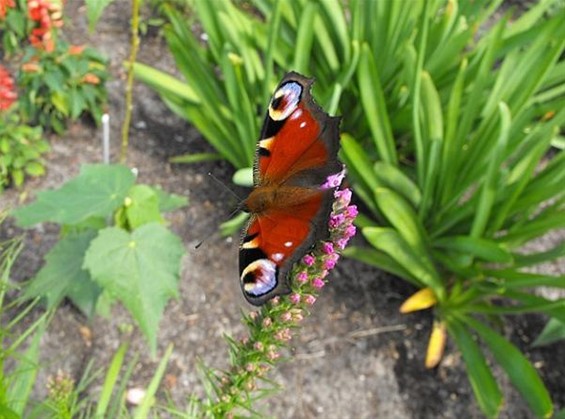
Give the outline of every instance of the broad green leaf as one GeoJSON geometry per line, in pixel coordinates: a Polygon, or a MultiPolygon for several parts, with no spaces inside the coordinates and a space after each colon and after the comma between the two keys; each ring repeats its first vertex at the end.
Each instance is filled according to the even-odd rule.
{"type": "Polygon", "coordinates": [[[45,174],[45,169],[44,165],[39,162],[35,161],[30,161],[32,162],[27,163],[25,167],[25,172],[31,176],[41,176],[45,174]]]}
{"type": "Polygon", "coordinates": [[[555,318],[551,318],[545,326],[542,331],[532,344],[533,347],[537,347],[551,344],[560,341],[565,340],[565,324],[559,320],[555,318]]]}
{"type": "Polygon", "coordinates": [[[484,413],[488,417],[497,417],[503,403],[503,396],[499,387],[483,355],[479,346],[475,341],[465,326],[458,320],[454,318],[449,318],[447,322],[448,331],[455,341],[464,359],[467,373],[469,380],[478,403],[484,413]]]}
{"type": "Polygon", "coordinates": [[[553,407],[551,399],[547,390],[537,371],[521,352],[514,345],[497,333],[477,320],[467,317],[463,320],[476,331],[483,341],[489,348],[497,362],[499,363],[508,375],[512,383],[521,394],[528,404],[535,415],[539,417],[550,417],[553,411],[553,407]]]}
{"type": "Polygon", "coordinates": [[[485,261],[504,263],[512,262],[512,256],[505,247],[491,240],[475,238],[468,236],[452,236],[435,239],[432,244],[433,246],[479,258],[485,261]]]}
{"type": "Polygon", "coordinates": [[[116,298],[120,299],[130,312],[147,338],[153,353],[155,351],[158,325],[166,304],[171,297],[177,297],[180,262],[184,249],[179,238],[158,223],[151,223],[142,226],[130,233],[115,227],[101,230],[98,236],[92,243],[85,256],[84,267],[89,270],[93,279],[116,298]]]}
{"type": "Polygon", "coordinates": [[[158,197],[154,189],[147,185],[134,185],[130,190],[125,200],[125,214],[128,221],[128,225],[130,229],[135,229],[139,226],[153,222],[163,223],[163,219],[160,213],[158,197]]]}
{"type": "Polygon", "coordinates": [[[35,277],[31,280],[24,293],[24,298],[33,298],[38,296],[46,298],[48,308],[52,308],[58,305],[62,299],[73,294],[78,303],[78,307],[88,316],[94,314],[94,309],[100,289],[92,280],[88,272],[82,268],[85,254],[96,234],[95,230],[86,230],[81,232],[67,235],[61,238],[57,244],[51,249],[45,257],[45,264],[35,277]]]}
{"type": "Polygon", "coordinates": [[[162,188],[158,187],[151,187],[158,197],[159,209],[162,212],[168,212],[185,206],[189,203],[187,197],[166,192],[162,188]]]}
{"type": "Polygon", "coordinates": [[[120,165],[84,165],[79,176],[68,182],[58,189],[38,193],[36,201],[28,205],[15,210],[13,214],[16,218],[19,226],[28,227],[37,223],[49,221],[64,224],[77,224],[93,216],[107,217],[122,204],[129,190],[135,181],[135,177],[127,167],[120,165]]]}

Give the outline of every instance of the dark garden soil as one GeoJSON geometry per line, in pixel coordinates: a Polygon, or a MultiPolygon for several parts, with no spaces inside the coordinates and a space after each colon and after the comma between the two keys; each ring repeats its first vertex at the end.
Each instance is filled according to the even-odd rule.
{"type": "MultiPolygon", "coordinates": [[[[343,259],[336,269],[300,333],[294,340],[289,360],[270,375],[281,386],[281,391],[257,405],[267,417],[292,418],[455,418],[482,417],[466,377],[461,357],[452,344],[448,344],[445,357],[438,368],[426,371],[423,364],[432,318],[430,313],[400,315],[397,308],[415,290],[403,281],[356,262],[343,259]]],[[[169,157],[188,152],[211,151],[209,147],[195,130],[168,110],[154,93],[138,83],[135,90],[135,105],[128,164],[139,169],[139,182],[162,186],[166,191],[188,196],[190,205],[168,216],[172,230],[181,237],[186,247],[180,284],[181,297],[169,304],[160,325],[158,357],[152,359],[140,332],[131,332],[131,352],[138,351],[140,356],[128,388],[147,386],[166,347],[172,343],[174,347],[161,395],[168,391],[176,403],[184,407],[188,394],[203,392],[196,366],[199,359],[209,366],[223,368],[227,366],[227,347],[222,335],[244,336],[244,328],[240,321],[240,311],[249,309],[240,292],[237,275],[238,237],[223,239],[213,235],[198,251],[193,246],[228,216],[237,202],[205,175],[210,171],[229,185],[233,170],[225,161],[188,165],[173,165],[168,162],[169,157]]],[[[115,306],[108,318],[97,317],[90,323],[70,305],[62,304],[41,343],[42,369],[38,376],[35,391],[38,396],[45,394],[47,377],[62,369],[78,380],[90,359],[98,369],[106,366],[120,344],[126,339],[130,317],[122,307],[115,306]]],[[[67,1],[66,12],[69,18],[66,29],[69,40],[75,44],[88,43],[109,57],[113,79],[108,83],[114,162],[119,152],[119,135],[124,106],[124,69],[122,65],[129,48],[129,2],[120,0],[110,6],[93,34],[88,34],[83,2],[67,1]]],[[[17,206],[21,201],[30,202],[38,191],[59,186],[76,175],[82,164],[101,162],[100,132],[86,122],[73,125],[61,138],[51,137],[52,150],[47,157],[48,172],[45,177],[27,182],[22,191],[9,190],[2,195],[0,207],[17,206]]],[[[505,326],[505,334],[528,354],[548,385],[557,409],[565,407],[565,344],[555,344],[543,349],[530,349],[529,344],[544,326],[545,319],[537,316],[519,316],[505,326]]],[[[17,281],[28,279],[42,266],[44,255],[57,240],[58,232],[53,225],[41,225],[25,232],[25,248],[14,271],[17,281]]],[[[154,31],[144,36],[138,60],[174,73],[174,66],[163,39],[154,31]]],[[[526,418],[532,415],[502,372],[496,370],[507,400],[501,418],[526,418]]],[[[22,233],[9,221],[0,233],[4,237],[22,233]]],[[[95,396],[101,385],[100,378],[87,391],[95,396]]],[[[564,272],[562,263],[551,268],[564,272]]]]}

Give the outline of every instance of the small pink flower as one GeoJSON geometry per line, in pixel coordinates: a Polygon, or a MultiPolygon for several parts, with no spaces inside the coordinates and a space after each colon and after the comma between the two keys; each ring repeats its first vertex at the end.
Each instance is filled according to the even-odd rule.
{"type": "Polygon", "coordinates": [[[334,268],[336,264],[339,259],[339,255],[337,254],[333,254],[324,261],[324,268],[330,270],[334,268]]]}
{"type": "Polygon", "coordinates": [[[340,203],[344,204],[344,206],[349,204],[350,200],[351,200],[352,194],[351,190],[348,188],[346,188],[342,190],[337,190],[334,195],[336,199],[340,200],[340,203]]]}
{"type": "Polygon", "coordinates": [[[347,227],[344,233],[345,237],[350,238],[354,236],[355,236],[356,232],[356,227],[353,225],[351,225],[347,227]]]}
{"type": "Polygon", "coordinates": [[[307,295],[304,300],[306,304],[311,305],[313,305],[315,303],[316,299],[316,297],[312,295],[307,295]]]}
{"type": "Polygon", "coordinates": [[[248,363],[247,365],[246,363],[245,369],[247,372],[251,372],[255,371],[256,368],[254,364],[248,363]]]}
{"type": "Polygon", "coordinates": [[[278,296],[273,297],[270,301],[270,303],[274,306],[278,305],[280,301],[280,297],[278,296]]]}
{"type": "Polygon", "coordinates": [[[352,205],[347,207],[347,216],[350,218],[355,218],[358,214],[358,210],[356,205],[352,205]]]}
{"type": "Polygon", "coordinates": [[[289,298],[292,303],[294,304],[298,304],[300,302],[301,298],[299,294],[295,293],[293,293],[289,298]]]}
{"type": "Polygon", "coordinates": [[[336,188],[340,186],[345,176],[345,167],[341,172],[328,176],[325,183],[320,187],[323,189],[327,189],[336,188]]]}
{"type": "Polygon", "coordinates": [[[329,255],[335,253],[334,247],[332,243],[330,242],[324,242],[323,247],[323,252],[329,255]]]}
{"type": "Polygon", "coordinates": [[[320,289],[324,287],[325,283],[321,278],[315,278],[312,283],[313,287],[317,289],[320,289]]]}
{"type": "Polygon", "coordinates": [[[329,227],[333,229],[334,229],[340,226],[345,220],[345,215],[341,213],[339,214],[331,215],[330,218],[329,223],[329,227]]]}
{"type": "Polygon", "coordinates": [[[292,320],[292,316],[290,312],[286,311],[288,312],[284,312],[281,316],[281,320],[284,322],[288,322],[292,320]]]}
{"type": "Polygon", "coordinates": [[[273,361],[279,358],[280,356],[280,354],[276,351],[272,350],[274,351],[269,351],[267,354],[267,358],[271,361],[273,361]]]}
{"type": "Polygon", "coordinates": [[[258,312],[256,311],[251,311],[249,314],[250,319],[255,320],[256,320],[258,316],[258,312]]]}
{"type": "Polygon", "coordinates": [[[295,322],[299,322],[303,320],[304,317],[302,312],[301,310],[297,310],[297,311],[293,313],[293,319],[295,322]]]}
{"type": "Polygon", "coordinates": [[[306,266],[313,266],[315,259],[312,255],[308,254],[304,256],[303,261],[306,266]]]}
{"type": "Polygon", "coordinates": [[[275,333],[274,338],[282,342],[291,340],[292,336],[291,337],[290,329],[286,328],[285,328],[275,333]]]}
{"type": "Polygon", "coordinates": [[[300,283],[304,283],[308,281],[308,276],[306,272],[304,271],[302,271],[297,275],[296,280],[300,283]]]}
{"type": "Polygon", "coordinates": [[[345,249],[349,241],[349,238],[341,238],[337,240],[337,247],[341,250],[345,249]]]}
{"type": "Polygon", "coordinates": [[[271,326],[272,324],[272,320],[268,317],[267,317],[263,319],[262,323],[263,327],[267,328],[271,326]]]}
{"type": "Polygon", "coordinates": [[[255,344],[253,346],[255,350],[259,351],[263,351],[264,347],[263,343],[258,341],[259,342],[255,342],[255,344]]]}

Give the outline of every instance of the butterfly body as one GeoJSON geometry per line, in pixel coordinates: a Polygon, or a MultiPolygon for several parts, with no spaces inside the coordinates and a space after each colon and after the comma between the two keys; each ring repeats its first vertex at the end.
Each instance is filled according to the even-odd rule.
{"type": "Polygon", "coordinates": [[[244,295],[251,304],[260,305],[274,296],[290,292],[287,276],[293,265],[305,255],[315,243],[328,235],[327,223],[333,198],[333,190],[321,187],[329,176],[340,171],[342,166],[337,159],[339,144],[339,118],[329,117],[313,100],[310,93],[311,80],[291,71],[284,77],[273,95],[258,144],[254,169],[254,188],[243,204],[243,209],[252,214],[243,235],[240,248],[240,280],[244,295]]]}

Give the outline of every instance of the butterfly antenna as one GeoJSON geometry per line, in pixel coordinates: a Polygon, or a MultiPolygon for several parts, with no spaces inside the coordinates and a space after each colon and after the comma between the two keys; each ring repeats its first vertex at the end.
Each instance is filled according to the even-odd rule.
{"type": "Polygon", "coordinates": [[[244,201],[228,186],[222,181],[215,176],[215,175],[210,172],[208,172],[208,176],[209,176],[219,185],[237,199],[239,204],[240,203],[244,201]]]}
{"type": "MultiPolygon", "coordinates": [[[[214,235],[218,233],[218,231],[215,227],[214,230],[210,229],[207,232],[204,239],[203,239],[196,244],[194,248],[198,249],[203,243],[214,235]]],[[[227,218],[230,219],[238,212],[241,210],[238,206],[236,209],[231,212],[227,218]]]]}
{"type": "MultiPolygon", "coordinates": [[[[219,185],[237,199],[238,204],[235,210],[233,210],[227,218],[230,219],[238,212],[240,211],[242,206],[243,200],[229,187],[225,183],[219,179],[213,174],[210,172],[208,172],[208,176],[211,178],[219,185]]],[[[201,247],[204,242],[217,233],[217,229],[215,225],[214,227],[209,229],[204,236],[205,238],[200,241],[195,245],[195,249],[201,247]]]]}

